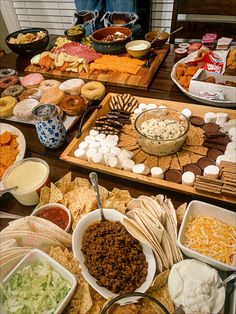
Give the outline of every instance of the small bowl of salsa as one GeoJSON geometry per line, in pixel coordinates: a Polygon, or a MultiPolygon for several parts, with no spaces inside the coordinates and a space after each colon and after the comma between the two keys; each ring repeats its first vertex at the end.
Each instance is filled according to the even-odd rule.
{"type": "Polygon", "coordinates": [[[50,203],[45,205],[44,205],[37,208],[33,211],[31,215],[39,217],[50,221],[55,224],[59,227],[67,232],[69,232],[71,225],[71,216],[70,212],[67,207],[61,204],[57,203],[50,203]]]}

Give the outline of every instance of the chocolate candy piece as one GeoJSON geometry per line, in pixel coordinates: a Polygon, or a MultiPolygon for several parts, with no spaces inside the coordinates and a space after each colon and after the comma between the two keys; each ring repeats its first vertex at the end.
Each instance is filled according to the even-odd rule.
{"type": "Polygon", "coordinates": [[[224,136],[226,137],[210,138],[205,138],[204,142],[207,143],[213,143],[223,145],[227,145],[230,141],[228,136],[224,136]]]}
{"type": "Polygon", "coordinates": [[[130,112],[124,110],[118,109],[120,110],[116,109],[112,109],[110,110],[114,113],[120,114],[124,114],[128,116],[130,116],[130,112]]]}
{"type": "Polygon", "coordinates": [[[195,164],[191,163],[186,165],[185,165],[183,169],[184,173],[185,172],[189,171],[192,172],[197,176],[197,175],[201,175],[202,171],[200,167],[195,164]]]}
{"type": "Polygon", "coordinates": [[[210,148],[213,148],[221,150],[221,151],[225,152],[226,148],[226,145],[222,145],[214,143],[209,143],[204,141],[203,146],[210,148]]]}
{"type": "Polygon", "coordinates": [[[219,130],[219,126],[217,124],[213,123],[204,123],[203,127],[202,125],[203,130],[207,133],[217,133],[219,130]]]}
{"type": "Polygon", "coordinates": [[[210,165],[215,165],[215,161],[212,159],[208,157],[203,157],[199,159],[197,164],[202,170],[206,167],[210,165]]]}
{"type": "Polygon", "coordinates": [[[210,148],[212,149],[209,149],[207,153],[207,157],[211,158],[215,160],[216,160],[217,157],[224,154],[223,153],[221,150],[219,150],[214,148],[210,148]]]}
{"type": "Polygon", "coordinates": [[[164,176],[165,180],[177,183],[181,183],[182,179],[182,173],[180,171],[172,169],[166,171],[164,176]]]}
{"type": "Polygon", "coordinates": [[[198,127],[202,126],[205,122],[203,118],[198,116],[192,116],[190,119],[190,123],[194,126],[198,127]]]}
{"type": "Polygon", "coordinates": [[[220,132],[212,133],[205,133],[206,138],[213,138],[216,139],[214,138],[226,137],[226,134],[222,132],[218,131],[220,132]]]}

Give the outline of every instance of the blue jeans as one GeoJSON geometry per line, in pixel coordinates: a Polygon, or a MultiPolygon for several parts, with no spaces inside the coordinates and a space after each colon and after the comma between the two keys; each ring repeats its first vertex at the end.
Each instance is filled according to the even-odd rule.
{"type": "MultiPolygon", "coordinates": [[[[119,12],[134,13],[137,11],[137,7],[136,0],[106,0],[106,11],[115,12],[113,11],[119,12]]],[[[79,11],[94,11],[96,10],[100,12],[102,9],[102,0],[75,0],[76,10],[79,11]]]]}

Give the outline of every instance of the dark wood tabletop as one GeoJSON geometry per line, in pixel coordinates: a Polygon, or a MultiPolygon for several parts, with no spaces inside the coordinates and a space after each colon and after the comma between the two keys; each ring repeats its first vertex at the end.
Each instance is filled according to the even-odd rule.
{"type": "MultiPolygon", "coordinates": [[[[90,171],[70,164],[59,159],[62,152],[75,135],[79,123],[78,121],[67,134],[67,142],[59,149],[54,151],[46,148],[39,142],[36,132],[35,127],[31,125],[3,120],[1,122],[12,124],[21,130],[25,137],[27,147],[25,157],[37,157],[45,160],[50,165],[50,180],[54,182],[71,170],[73,177],[79,176],[87,178],[90,171]]],[[[107,92],[123,93],[128,92],[134,95],[152,98],[156,98],[195,104],[198,106],[204,106],[198,103],[184,95],[172,81],[170,77],[171,70],[175,61],[173,47],[171,47],[170,52],[158,70],[148,90],[138,90],[111,86],[107,85],[106,88],[107,92]]],[[[122,189],[128,189],[132,196],[136,197],[142,194],[149,195],[163,194],[169,196],[176,207],[184,202],[188,202],[192,200],[191,196],[180,193],[160,189],[156,187],[130,181],[115,177],[105,174],[99,173],[99,183],[110,190],[114,187],[122,189]]],[[[27,215],[31,214],[33,207],[24,206],[18,203],[11,194],[7,193],[0,198],[0,206],[3,211],[20,215],[27,215]]],[[[17,69],[19,76],[23,76],[25,67],[29,64],[30,57],[18,56],[13,53],[10,53],[0,59],[0,68],[4,67],[17,69]]],[[[233,210],[235,209],[229,205],[226,206],[221,202],[212,201],[212,203],[233,210]]],[[[0,230],[6,226],[8,222],[7,218],[0,221],[0,230]]]]}

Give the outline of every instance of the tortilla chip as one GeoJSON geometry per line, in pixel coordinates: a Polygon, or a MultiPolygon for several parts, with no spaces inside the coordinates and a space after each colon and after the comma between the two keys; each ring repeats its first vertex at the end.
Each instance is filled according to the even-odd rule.
{"type": "Polygon", "coordinates": [[[51,182],[50,195],[49,203],[56,203],[63,199],[63,194],[59,188],[55,185],[52,183],[51,182]]]}
{"type": "Polygon", "coordinates": [[[40,191],[39,207],[40,206],[41,206],[49,203],[51,191],[49,187],[48,186],[44,186],[40,191]]]}
{"type": "Polygon", "coordinates": [[[128,204],[131,200],[132,198],[128,190],[121,190],[116,188],[115,187],[109,195],[108,198],[105,202],[104,206],[105,208],[109,208],[117,210],[124,214],[125,214],[126,209],[128,204]]]}
{"type": "Polygon", "coordinates": [[[74,188],[80,187],[84,187],[91,188],[91,184],[90,183],[87,179],[78,177],[76,177],[73,182],[74,186],[74,188]]]}
{"type": "Polygon", "coordinates": [[[56,187],[60,189],[63,194],[64,194],[68,191],[68,187],[71,182],[72,176],[70,171],[69,173],[68,173],[55,183],[56,187]]]}

